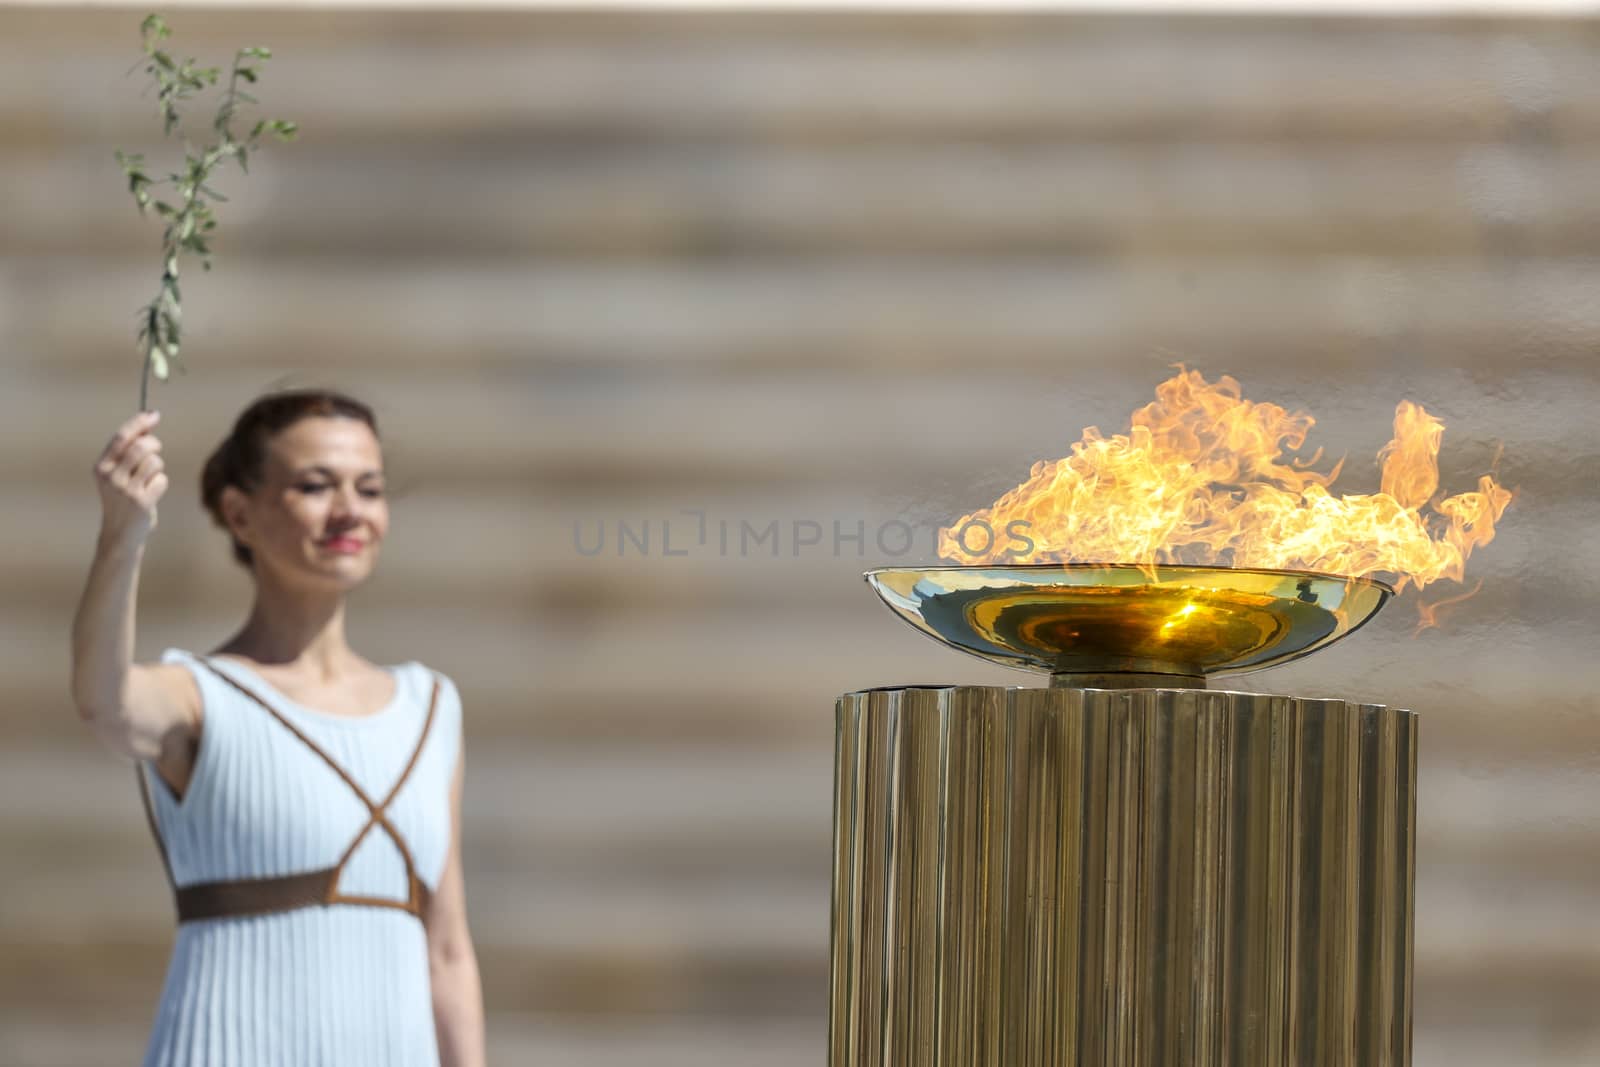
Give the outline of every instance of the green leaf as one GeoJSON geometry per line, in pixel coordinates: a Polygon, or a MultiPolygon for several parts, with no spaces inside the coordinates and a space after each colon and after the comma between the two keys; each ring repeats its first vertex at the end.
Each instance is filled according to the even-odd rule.
{"type": "Polygon", "coordinates": [[[263,47],[247,47],[239,51],[239,55],[242,56],[260,59],[270,59],[272,54],[269,48],[263,47]]]}
{"type": "Polygon", "coordinates": [[[249,67],[239,67],[237,71],[238,76],[255,85],[258,79],[256,69],[249,67]]]}

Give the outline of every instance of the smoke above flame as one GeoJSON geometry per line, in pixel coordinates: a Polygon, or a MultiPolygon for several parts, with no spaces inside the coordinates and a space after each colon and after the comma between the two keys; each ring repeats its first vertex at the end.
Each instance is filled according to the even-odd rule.
{"type": "Polygon", "coordinates": [[[1208,383],[1200,373],[1180,367],[1177,374],[1156,388],[1157,400],[1133,413],[1129,432],[1107,437],[1091,426],[1063,460],[1035,463],[1027,480],[992,504],[939,531],[939,555],[959,564],[1100,562],[1148,565],[1165,563],[1310,570],[1352,576],[1384,576],[1400,590],[1445,579],[1462,582],[1467,558],[1475,548],[1488,543],[1513,494],[1488,475],[1480,477],[1477,490],[1441,497],[1437,459],[1445,426],[1418,405],[1404,400],[1396,408],[1393,439],[1377,454],[1382,473],[1379,493],[1340,495],[1331,490],[1344,461],[1325,474],[1312,469],[1322,451],[1302,460],[1286,457],[1302,448],[1315,421],[1309,414],[1244,399],[1238,382],[1227,375],[1208,383]]]}

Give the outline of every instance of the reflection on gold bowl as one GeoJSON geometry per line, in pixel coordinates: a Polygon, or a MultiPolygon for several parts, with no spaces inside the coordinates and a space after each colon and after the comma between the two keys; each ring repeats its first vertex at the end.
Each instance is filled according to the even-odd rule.
{"type": "Polygon", "coordinates": [[[865,572],[868,583],[897,614],[926,634],[963,651],[1007,666],[1051,672],[1053,685],[1104,688],[1147,686],[1204,688],[1206,675],[1253,671],[1308,655],[1360,627],[1393,595],[1393,588],[1379,581],[1310,572],[1165,565],[1042,564],[1009,566],[885,567],[865,572]]]}

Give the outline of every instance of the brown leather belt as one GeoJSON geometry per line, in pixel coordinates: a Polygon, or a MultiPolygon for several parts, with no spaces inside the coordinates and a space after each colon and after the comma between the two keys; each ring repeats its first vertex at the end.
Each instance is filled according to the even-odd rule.
{"type": "Polygon", "coordinates": [[[336,889],[340,868],[331,867],[287,876],[201,883],[177,887],[174,892],[180,922],[231,916],[264,914],[306,907],[342,903],[398,908],[421,918],[425,916],[431,894],[421,879],[413,876],[407,901],[339,894],[336,889]]]}
{"type": "Polygon", "coordinates": [[[395,908],[425,921],[432,894],[419,876],[409,847],[387,816],[387,810],[415,768],[434,721],[440,684],[436,676],[423,729],[407,765],[382,802],[376,804],[345,769],[275,708],[202,657],[197,657],[208,669],[262,707],[330,766],[368,808],[369,818],[333,867],[265,878],[215,881],[178,886],[173,882],[171,864],[153,812],[144,773],[135,767],[145,812],[174,892],[179,922],[226,917],[274,913],[306,907],[345,904],[395,908]],[[362,841],[377,826],[391,838],[403,859],[407,881],[406,900],[339,893],[338,888],[344,869],[362,841]]]}

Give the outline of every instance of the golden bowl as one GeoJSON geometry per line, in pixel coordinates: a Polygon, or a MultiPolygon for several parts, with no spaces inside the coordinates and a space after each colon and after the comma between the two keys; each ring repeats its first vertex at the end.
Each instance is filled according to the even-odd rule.
{"type": "Polygon", "coordinates": [[[1051,685],[1102,688],[1141,686],[1204,688],[1206,675],[1256,671],[1310,654],[1362,626],[1394,593],[1393,588],[1377,580],[1300,571],[1169,565],[1038,564],[1009,566],[882,567],[864,573],[868,582],[890,608],[922,632],[960,650],[1006,666],[1051,672],[1051,685]]]}

